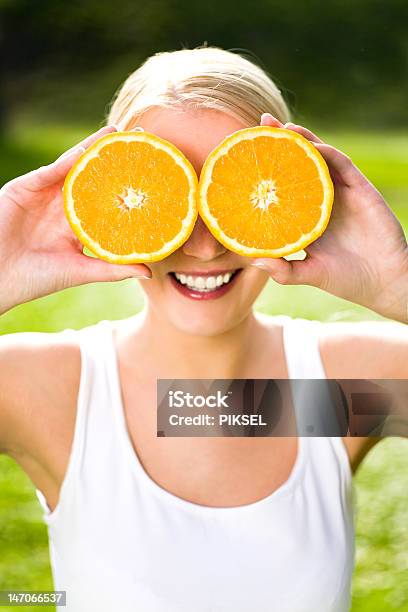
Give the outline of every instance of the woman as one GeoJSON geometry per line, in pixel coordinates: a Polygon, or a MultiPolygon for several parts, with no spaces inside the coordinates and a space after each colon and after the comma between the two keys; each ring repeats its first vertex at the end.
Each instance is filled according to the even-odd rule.
{"type": "Polygon", "coordinates": [[[140,278],[146,298],[144,311],[128,319],[55,334],[24,333],[0,337],[0,445],[29,475],[43,504],[48,527],[55,588],[67,591],[67,611],[175,611],[348,611],[354,554],[352,474],[378,438],[292,437],[169,438],[156,436],[156,381],[160,378],[403,378],[407,376],[406,294],[408,274],[408,249],[401,226],[382,197],[345,155],[304,128],[288,122],[289,114],[279,90],[262,70],[239,56],[213,47],[154,55],[128,78],[111,108],[108,125],[51,164],[12,181],[1,190],[0,221],[1,311],[61,289],[90,282],[140,278]],[[84,149],[106,132],[142,128],[174,143],[191,161],[199,175],[204,159],[225,136],[244,127],[261,123],[293,130],[311,140],[327,161],[335,184],[335,208],[326,233],[308,248],[306,261],[267,260],[255,261],[228,251],[212,236],[200,218],[186,243],[165,260],[149,265],[114,265],[86,256],[63,217],[60,191],[65,175],[84,149]],[[286,317],[268,317],[253,313],[253,304],[270,276],[282,284],[307,284],[365,306],[388,318],[390,322],[325,324],[286,317]],[[195,279],[221,276],[228,290],[211,289],[204,301],[195,279]],[[185,274],[190,290],[181,292],[173,274],[185,274]]]}

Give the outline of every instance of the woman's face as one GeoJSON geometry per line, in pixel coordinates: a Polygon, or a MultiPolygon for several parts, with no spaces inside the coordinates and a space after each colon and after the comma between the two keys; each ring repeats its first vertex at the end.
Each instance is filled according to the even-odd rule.
{"type": "MultiPolygon", "coordinates": [[[[150,307],[179,330],[189,334],[208,336],[217,335],[234,327],[242,321],[251,310],[252,305],[267,281],[267,274],[249,265],[249,259],[227,250],[210,232],[199,216],[192,233],[187,241],[175,252],[161,261],[149,265],[153,274],[153,279],[142,283],[150,307]],[[193,283],[196,287],[190,289],[193,283]]],[[[216,110],[185,111],[169,109],[152,109],[143,115],[139,123],[144,129],[173,143],[191,162],[198,176],[209,153],[228,135],[247,126],[238,120],[216,110]]]]}

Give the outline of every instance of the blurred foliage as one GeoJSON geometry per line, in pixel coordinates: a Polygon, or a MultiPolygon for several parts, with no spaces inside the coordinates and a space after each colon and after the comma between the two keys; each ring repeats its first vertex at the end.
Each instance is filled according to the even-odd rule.
{"type": "MultiPolygon", "coordinates": [[[[23,471],[8,457],[0,456],[0,590],[53,590],[53,587],[49,556],[46,527],[42,520],[42,514],[40,506],[35,494],[33,485],[23,471]]],[[[41,612],[54,611],[56,607],[48,606],[43,606],[41,612]]],[[[1,606],[2,612],[14,611],[15,607],[1,606]]],[[[18,611],[34,609],[30,606],[19,606],[18,611]]]]}
{"type": "Polygon", "coordinates": [[[387,612],[408,610],[408,582],[406,578],[408,570],[408,506],[407,502],[408,480],[408,443],[406,439],[388,438],[380,443],[369,453],[359,469],[354,479],[357,505],[356,538],[356,565],[353,581],[353,601],[352,612],[387,612]]]}
{"type": "Polygon", "coordinates": [[[396,126],[407,124],[406,103],[408,96],[408,62],[407,43],[408,3],[404,0],[333,0],[324,4],[321,0],[257,0],[256,8],[246,0],[225,0],[221,3],[211,0],[201,3],[178,0],[120,1],[120,11],[108,0],[73,0],[69,3],[61,0],[0,0],[0,46],[2,90],[0,107],[3,111],[3,127],[7,116],[24,111],[48,117],[74,119],[80,116],[90,121],[100,120],[114,92],[127,75],[152,53],[207,43],[249,54],[275,77],[298,117],[359,126],[396,126]]]}

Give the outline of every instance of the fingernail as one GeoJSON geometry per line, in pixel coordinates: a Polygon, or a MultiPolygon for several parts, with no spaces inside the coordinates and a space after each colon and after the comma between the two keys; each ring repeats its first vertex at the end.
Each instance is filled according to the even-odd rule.
{"type": "Polygon", "coordinates": [[[264,270],[268,270],[268,266],[263,262],[260,262],[256,261],[250,264],[250,265],[264,270]]]}
{"type": "Polygon", "coordinates": [[[133,278],[142,279],[149,279],[153,278],[151,276],[143,275],[138,275],[140,276],[136,276],[133,278]]]}
{"type": "Polygon", "coordinates": [[[117,130],[117,126],[116,126],[112,124],[107,124],[109,125],[104,125],[98,129],[96,133],[98,133],[102,131],[106,131],[108,129],[113,129],[117,130]]]}
{"type": "Polygon", "coordinates": [[[62,160],[62,159],[66,160],[68,158],[76,156],[84,153],[86,149],[82,146],[78,146],[80,147],[77,147],[71,151],[61,155],[58,159],[62,160]]]}
{"type": "Polygon", "coordinates": [[[137,127],[131,129],[130,131],[143,131],[145,130],[141,127],[137,126],[137,127]]]}

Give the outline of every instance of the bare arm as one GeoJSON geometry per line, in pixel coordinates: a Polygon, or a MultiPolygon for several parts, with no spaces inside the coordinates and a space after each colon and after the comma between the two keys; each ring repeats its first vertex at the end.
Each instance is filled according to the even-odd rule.
{"type": "MultiPolygon", "coordinates": [[[[323,326],[320,342],[320,350],[327,377],[335,379],[353,379],[374,380],[395,379],[408,380],[408,327],[402,324],[389,321],[370,321],[351,323],[328,323],[323,326]]],[[[371,449],[387,435],[387,426],[381,436],[358,436],[345,438],[344,440],[352,468],[354,472],[371,449]]],[[[406,420],[406,406],[403,406],[402,416],[406,420]]],[[[398,433],[403,431],[400,423],[397,428],[398,433]]]]}
{"type": "Polygon", "coordinates": [[[50,507],[54,509],[59,498],[59,492],[67,467],[74,435],[81,366],[80,350],[75,341],[59,334],[33,333],[20,333],[0,337],[0,451],[12,457],[24,471],[36,488],[43,492],[50,507]]]}
{"type": "Polygon", "coordinates": [[[408,379],[408,326],[397,322],[389,321],[368,321],[366,322],[351,322],[325,323],[320,342],[320,349],[328,378],[394,379],[408,379]]]}
{"type": "Polygon", "coordinates": [[[15,457],[24,455],[40,457],[42,451],[45,458],[50,446],[47,442],[51,438],[55,439],[70,418],[69,414],[75,406],[80,374],[80,356],[79,347],[71,340],[62,340],[60,334],[32,333],[18,333],[0,336],[0,450],[15,457]]]}

